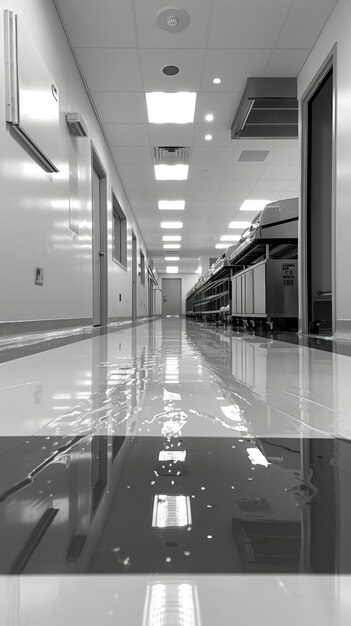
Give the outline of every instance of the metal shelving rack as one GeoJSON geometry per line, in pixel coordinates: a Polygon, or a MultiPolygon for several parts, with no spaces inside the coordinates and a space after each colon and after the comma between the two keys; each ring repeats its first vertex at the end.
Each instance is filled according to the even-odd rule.
{"type": "Polygon", "coordinates": [[[187,316],[206,321],[219,319],[223,311],[223,307],[230,307],[226,314],[230,314],[231,302],[231,283],[232,271],[230,267],[224,267],[217,275],[209,277],[207,281],[200,285],[189,293],[186,302],[186,312],[187,316]]]}

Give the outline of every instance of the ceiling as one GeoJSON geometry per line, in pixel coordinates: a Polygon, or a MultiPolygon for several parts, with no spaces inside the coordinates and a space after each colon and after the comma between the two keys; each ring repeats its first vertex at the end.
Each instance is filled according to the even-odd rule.
{"type": "Polygon", "coordinates": [[[232,220],[250,221],[254,214],[240,212],[241,203],[248,198],[274,200],[297,195],[299,190],[299,155],[297,141],[231,140],[230,129],[243,93],[248,77],[296,77],[300,71],[335,5],[338,0],[185,0],[176,1],[176,6],[186,9],[190,16],[190,25],[180,33],[167,33],[156,25],[156,14],[170,4],[164,0],[55,0],[60,12],[82,73],[88,86],[126,192],[150,253],[159,271],[165,268],[160,220],[183,220],[182,236],[179,271],[194,272],[199,254],[215,256],[222,253],[214,248],[232,220]],[[148,124],[145,91],[196,91],[198,95],[194,124],[148,124]],[[185,145],[192,147],[188,181],[155,181],[152,147],[185,145]],[[242,150],[269,150],[269,155],[263,163],[239,163],[238,158],[242,150]],[[159,212],[157,200],[186,199],[185,211],[159,212]],[[179,76],[165,77],[160,70],[167,64],[180,66],[179,76]],[[204,117],[208,112],[214,115],[214,122],[206,122],[204,117]],[[223,81],[215,86],[212,78],[219,76],[223,81]],[[208,132],[214,137],[210,142],[203,138],[208,132]]]}

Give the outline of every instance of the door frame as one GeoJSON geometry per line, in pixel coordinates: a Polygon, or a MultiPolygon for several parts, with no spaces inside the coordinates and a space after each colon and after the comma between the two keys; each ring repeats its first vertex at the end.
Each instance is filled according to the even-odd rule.
{"type": "Polygon", "coordinates": [[[332,126],[332,191],[331,216],[332,228],[331,235],[332,311],[332,336],[336,330],[336,208],[336,110],[337,88],[336,80],[337,66],[337,45],[335,45],[318,71],[301,98],[301,124],[302,128],[301,143],[301,205],[299,227],[299,333],[309,333],[309,298],[308,289],[309,285],[308,274],[309,269],[308,264],[309,257],[308,252],[308,166],[309,158],[308,147],[309,129],[308,118],[310,101],[329,72],[333,69],[333,103],[332,126]]]}
{"type": "Polygon", "coordinates": [[[132,277],[132,321],[136,321],[138,312],[138,306],[137,308],[138,299],[138,252],[137,237],[134,230],[132,229],[131,237],[132,239],[132,273],[131,271],[132,277]]]}
{"type": "MultiPolygon", "coordinates": [[[[107,247],[107,176],[106,171],[95,147],[91,140],[91,196],[93,204],[93,171],[94,169],[98,175],[100,180],[100,209],[99,213],[100,225],[100,250],[104,255],[101,257],[100,268],[100,326],[107,325],[108,319],[108,270],[107,266],[108,262],[107,247]]],[[[92,267],[93,269],[94,232],[93,205],[92,206],[92,267]]],[[[94,282],[92,279],[93,299],[94,303],[94,282]]],[[[93,311],[93,326],[94,324],[94,309],[93,311]]]]}

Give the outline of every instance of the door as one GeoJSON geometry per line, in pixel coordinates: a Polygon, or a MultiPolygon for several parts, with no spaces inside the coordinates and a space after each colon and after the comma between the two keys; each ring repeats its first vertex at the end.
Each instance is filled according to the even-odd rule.
{"type": "Polygon", "coordinates": [[[107,323],[107,257],[106,253],[107,247],[107,205],[106,182],[106,174],[97,155],[93,148],[92,153],[92,261],[93,265],[92,269],[93,277],[93,325],[96,326],[107,323]]]}
{"type": "Polygon", "coordinates": [[[163,304],[162,311],[163,315],[182,315],[182,302],[181,293],[182,289],[181,278],[163,278],[162,282],[163,298],[163,304]]]}
{"type": "Polygon", "coordinates": [[[310,99],[308,105],[308,137],[307,176],[307,258],[308,328],[310,332],[319,332],[323,334],[331,334],[333,325],[332,242],[333,227],[332,218],[333,176],[333,68],[327,74],[310,99]]]}
{"type": "Polygon", "coordinates": [[[151,318],[153,315],[154,304],[153,299],[154,301],[154,295],[153,282],[151,278],[152,277],[149,277],[149,281],[148,298],[148,313],[151,318]]]}
{"type": "Polygon", "coordinates": [[[137,317],[137,240],[134,231],[132,231],[132,318],[134,322],[137,317]]]}
{"type": "Polygon", "coordinates": [[[94,166],[93,168],[92,177],[92,191],[93,201],[92,206],[93,216],[93,249],[92,253],[93,257],[93,325],[97,326],[101,325],[101,258],[100,254],[101,248],[101,227],[100,182],[100,178],[94,166]]]}

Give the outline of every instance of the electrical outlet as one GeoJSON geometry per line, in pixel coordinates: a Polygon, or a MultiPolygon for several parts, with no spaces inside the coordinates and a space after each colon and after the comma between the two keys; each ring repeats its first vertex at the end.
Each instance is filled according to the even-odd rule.
{"type": "Polygon", "coordinates": [[[35,267],[34,270],[34,284],[42,286],[44,283],[44,269],[39,267],[35,267]]]}

